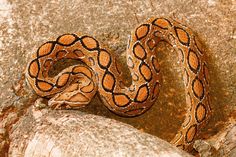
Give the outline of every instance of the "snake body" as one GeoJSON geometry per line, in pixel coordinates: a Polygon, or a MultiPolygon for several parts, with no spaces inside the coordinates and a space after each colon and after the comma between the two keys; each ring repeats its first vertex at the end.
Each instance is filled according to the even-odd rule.
{"type": "Polygon", "coordinates": [[[183,78],[186,91],[186,101],[188,108],[185,120],[181,126],[176,136],[171,142],[177,146],[186,149],[190,148],[200,129],[208,118],[210,113],[209,94],[208,69],[202,46],[194,33],[189,28],[174,20],[163,18],[151,18],[144,23],[138,26],[131,34],[127,48],[127,64],[131,74],[132,82],[130,86],[124,86],[123,81],[122,72],[119,68],[115,55],[106,50],[96,39],[88,35],[72,34],[65,34],[60,36],[54,41],[50,41],[43,44],[37,51],[28,65],[26,76],[28,81],[36,93],[41,96],[51,98],[48,105],[54,108],[75,108],[83,106],[89,103],[97,91],[106,107],[118,115],[130,117],[140,115],[149,109],[153,104],[157,98],[160,86],[160,69],[156,53],[157,44],[161,41],[165,41],[174,47],[175,50],[179,53],[183,71],[183,78]],[[73,59],[80,60],[83,64],[70,66],[62,71],[54,77],[49,77],[49,70],[55,63],[62,59],[73,59]]]}

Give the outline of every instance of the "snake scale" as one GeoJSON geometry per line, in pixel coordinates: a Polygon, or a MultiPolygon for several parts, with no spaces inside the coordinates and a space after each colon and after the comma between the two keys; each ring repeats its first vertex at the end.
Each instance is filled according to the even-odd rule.
{"type": "Polygon", "coordinates": [[[194,33],[186,26],[172,19],[160,18],[151,18],[144,23],[139,25],[130,35],[126,53],[128,67],[132,78],[132,82],[130,86],[125,86],[123,83],[124,78],[121,76],[122,72],[116,60],[117,57],[104,48],[96,39],[88,35],[74,34],[65,34],[60,36],[54,41],[49,41],[40,46],[29,63],[26,73],[26,78],[33,89],[39,96],[50,98],[48,105],[53,108],[77,108],[89,104],[94,95],[98,92],[101,99],[108,109],[119,115],[129,117],[140,115],[149,109],[153,104],[157,98],[160,87],[160,68],[156,54],[156,49],[159,42],[164,41],[171,45],[175,49],[179,55],[183,74],[183,78],[186,94],[186,101],[188,108],[184,121],[175,137],[171,142],[177,146],[186,150],[190,149],[200,129],[207,120],[211,112],[209,100],[209,83],[208,70],[202,46],[194,33]],[[49,71],[52,66],[62,59],[75,59],[80,61],[84,64],[78,64],[70,66],[66,68],[53,77],[49,77],[49,71]]]}

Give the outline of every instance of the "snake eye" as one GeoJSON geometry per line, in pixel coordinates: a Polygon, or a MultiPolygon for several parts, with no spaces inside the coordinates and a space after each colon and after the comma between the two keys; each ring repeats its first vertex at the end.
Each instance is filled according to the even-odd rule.
{"type": "Polygon", "coordinates": [[[57,43],[64,46],[69,46],[75,43],[77,39],[77,36],[73,34],[66,34],[59,36],[57,39],[57,43]]]}

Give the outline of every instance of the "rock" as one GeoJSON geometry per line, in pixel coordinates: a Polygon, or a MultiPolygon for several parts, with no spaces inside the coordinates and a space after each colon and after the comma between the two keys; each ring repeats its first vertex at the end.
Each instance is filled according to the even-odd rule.
{"type": "Polygon", "coordinates": [[[48,109],[36,110],[31,107],[29,112],[14,125],[14,128],[10,134],[10,140],[11,142],[9,150],[9,157],[21,156],[28,157],[66,157],[89,156],[115,157],[126,156],[158,156],[177,157],[179,156],[188,157],[192,156],[174,146],[173,146],[167,142],[156,137],[140,131],[129,125],[115,120],[102,117],[77,111],[69,110],[71,111],[61,110],[46,110],[48,109]],[[42,112],[41,116],[34,116],[36,112],[42,112]]]}

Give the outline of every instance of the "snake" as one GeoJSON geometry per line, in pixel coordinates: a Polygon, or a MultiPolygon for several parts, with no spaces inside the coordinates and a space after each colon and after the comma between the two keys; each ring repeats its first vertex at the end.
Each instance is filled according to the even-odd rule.
{"type": "Polygon", "coordinates": [[[111,111],[121,116],[132,117],[140,115],[149,110],[158,97],[160,90],[160,67],[156,53],[159,43],[163,41],[172,46],[177,53],[182,71],[182,76],[185,90],[187,109],[184,120],[174,138],[170,143],[185,150],[191,149],[194,142],[198,136],[200,130],[205,125],[209,118],[211,111],[209,99],[209,73],[203,46],[195,33],[190,28],[179,22],[171,18],[166,18],[162,17],[158,18],[152,17],[134,29],[128,39],[126,54],[126,63],[130,72],[131,84],[127,85],[123,84],[125,79],[122,74],[123,72],[115,54],[110,52],[107,48],[91,36],[78,33],[69,33],[59,36],[56,40],[46,42],[40,46],[27,65],[26,74],[27,81],[35,92],[37,94],[42,97],[49,98],[48,105],[55,109],[75,109],[85,106],[90,103],[97,92],[106,107],[111,111]],[[80,61],[82,64],[77,64],[67,67],[54,76],[49,75],[51,69],[56,63],[63,59],[71,59],[80,61]]]}

